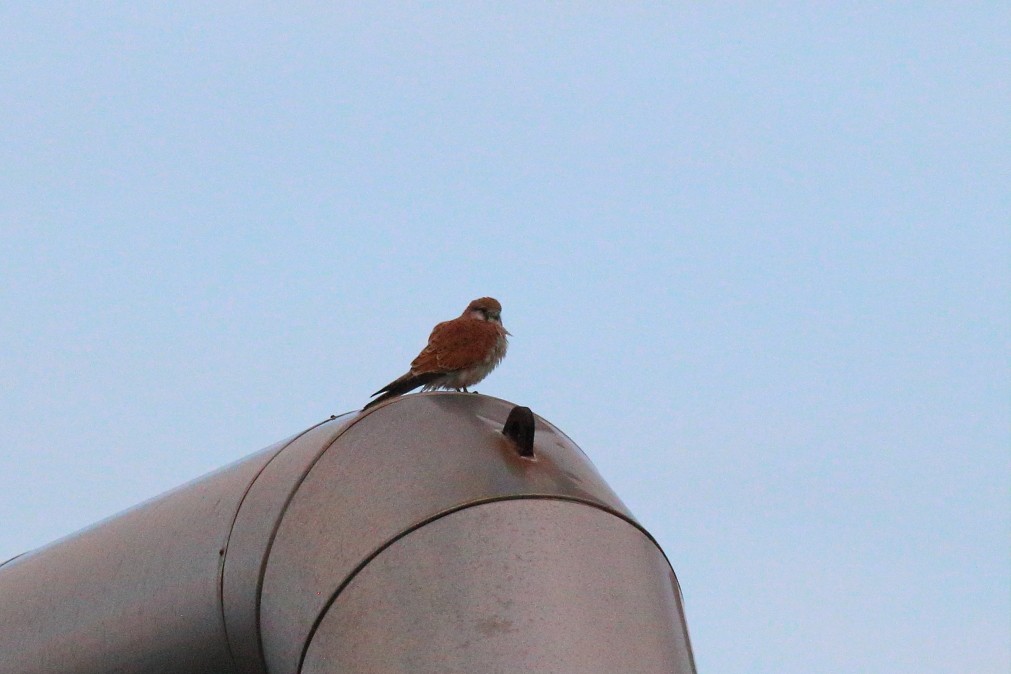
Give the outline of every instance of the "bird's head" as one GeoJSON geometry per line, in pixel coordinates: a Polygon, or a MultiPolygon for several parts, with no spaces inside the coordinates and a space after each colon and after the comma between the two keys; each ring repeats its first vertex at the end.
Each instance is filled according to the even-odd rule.
{"type": "Polygon", "coordinates": [[[472,301],[467,307],[463,314],[464,316],[480,320],[483,320],[497,323],[501,326],[501,313],[502,309],[501,305],[496,299],[488,297],[484,297],[472,301]]]}

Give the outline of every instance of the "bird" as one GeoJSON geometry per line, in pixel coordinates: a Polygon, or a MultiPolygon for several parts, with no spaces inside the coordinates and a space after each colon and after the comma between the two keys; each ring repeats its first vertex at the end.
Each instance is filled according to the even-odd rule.
{"type": "Polygon", "coordinates": [[[501,324],[501,303],[492,297],[483,297],[471,301],[459,317],[437,324],[432,331],[427,344],[412,362],[409,371],[372,394],[373,399],[364,406],[362,412],[386,400],[406,393],[420,386],[423,391],[445,389],[468,392],[468,388],[483,380],[504,358],[508,345],[507,336],[512,335],[501,324]]]}

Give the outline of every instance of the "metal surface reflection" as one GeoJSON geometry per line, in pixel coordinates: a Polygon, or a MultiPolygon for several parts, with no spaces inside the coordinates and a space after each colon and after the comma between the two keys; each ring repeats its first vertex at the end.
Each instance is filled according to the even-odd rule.
{"type": "Polygon", "coordinates": [[[575,444],[548,422],[521,411],[503,435],[513,404],[480,395],[438,393],[406,396],[320,424],[284,442],[82,532],[0,566],[0,674],[87,674],[114,671],[124,674],[290,674],[301,672],[411,672],[540,671],[563,672],[694,672],[677,581],[665,557],[575,444]]]}
{"type": "Polygon", "coordinates": [[[308,646],[302,671],[306,674],[329,672],[438,674],[494,671],[663,674],[694,671],[686,632],[672,624],[672,616],[681,617],[679,590],[671,581],[666,560],[650,539],[627,521],[584,503],[550,499],[524,499],[491,502],[455,512],[407,535],[383,550],[349,582],[323,617],[308,646]]]}

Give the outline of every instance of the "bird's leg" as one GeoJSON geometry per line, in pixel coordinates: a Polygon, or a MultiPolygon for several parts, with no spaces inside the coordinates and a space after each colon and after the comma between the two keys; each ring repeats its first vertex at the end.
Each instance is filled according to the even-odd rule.
{"type": "Polygon", "coordinates": [[[469,393],[468,389],[465,385],[463,388],[462,386],[462,392],[467,393],[469,393]]]}

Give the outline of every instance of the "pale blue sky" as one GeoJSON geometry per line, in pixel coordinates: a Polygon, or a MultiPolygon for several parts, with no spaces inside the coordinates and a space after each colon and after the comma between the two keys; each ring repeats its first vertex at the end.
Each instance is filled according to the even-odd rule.
{"type": "Polygon", "coordinates": [[[455,316],[475,296],[499,297],[513,339],[509,356],[478,390],[531,407],[571,435],[661,543],[680,577],[699,671],[716,674],[1005,673],[1011,658],[1011,10],[1007,3],[842,4],[746,3],[667,8],[654,3],[514,3],[478,9],[406,2],[368,11],[330,3],[8,3],[0,8],[0,444],[0,560],[50,541],[366,401],[368,395],[404,370],[435,322],[455,316]]]}

